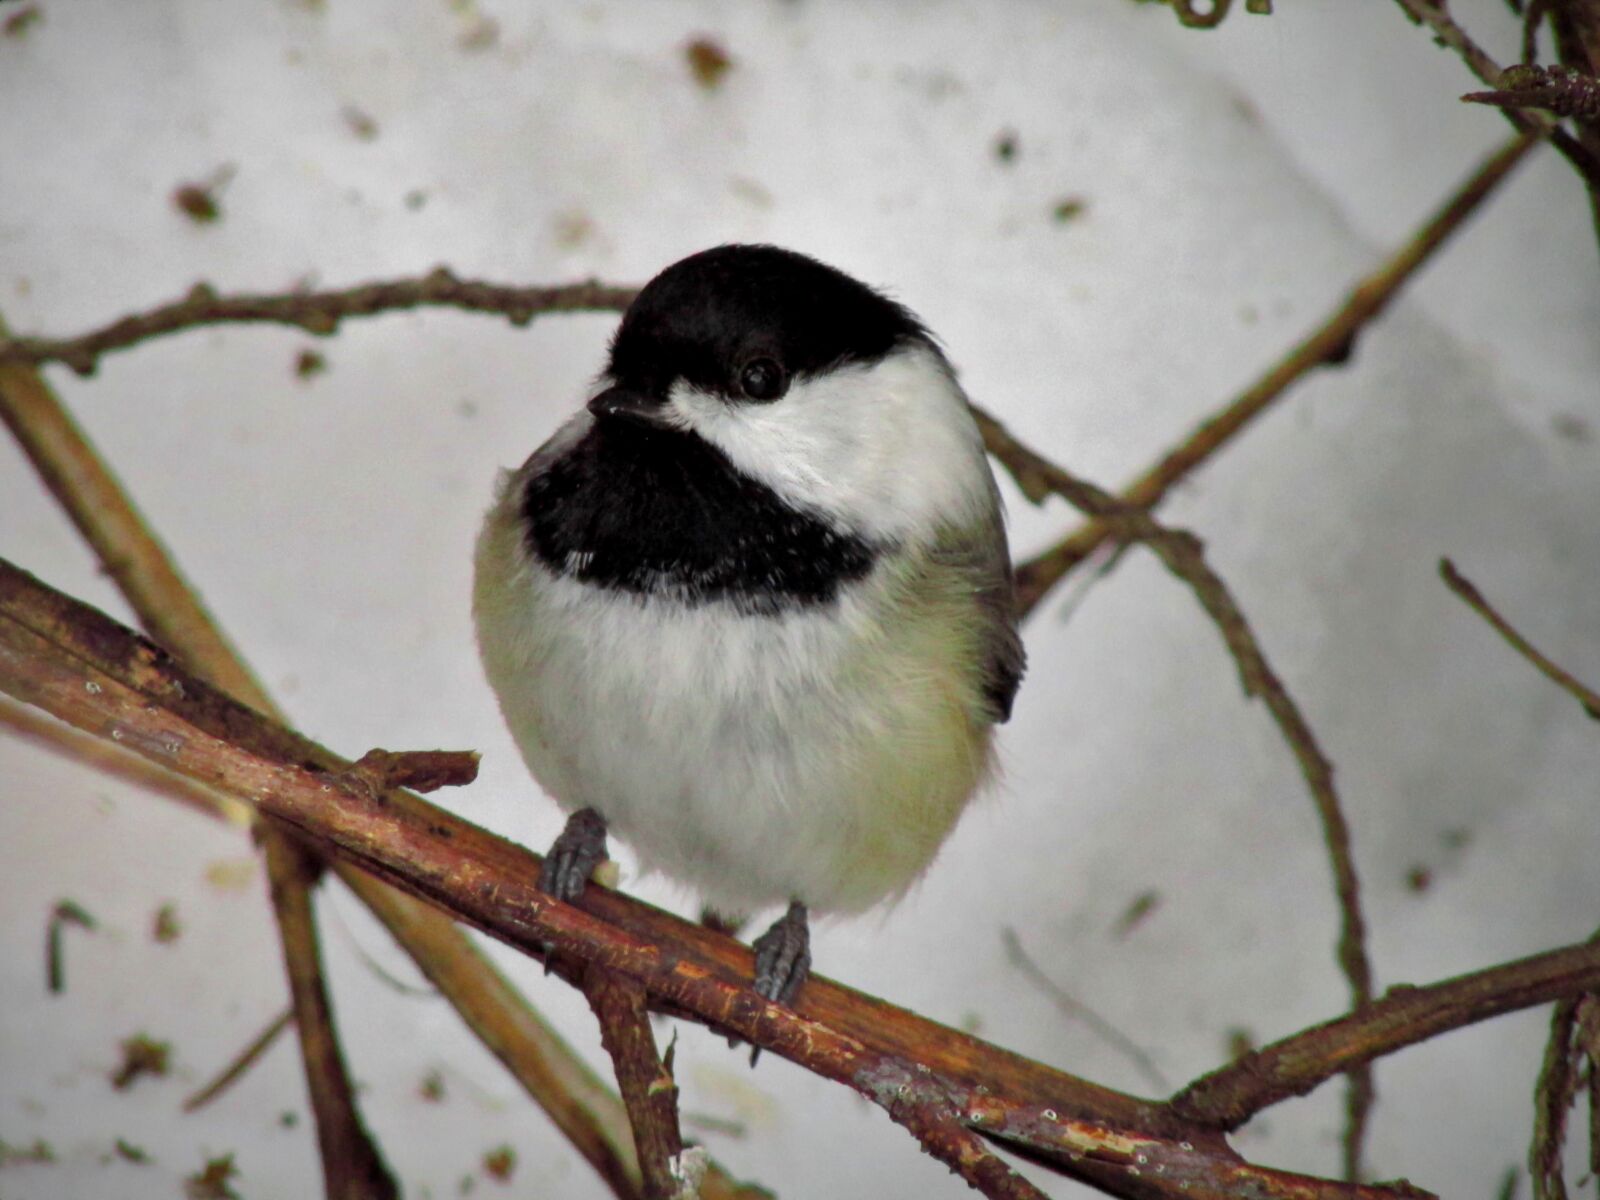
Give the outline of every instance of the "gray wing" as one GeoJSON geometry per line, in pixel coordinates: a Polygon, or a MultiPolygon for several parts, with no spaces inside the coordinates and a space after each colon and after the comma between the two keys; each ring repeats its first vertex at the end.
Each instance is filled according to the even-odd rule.
{"type": "Polygon", "coordinates": [[[977,608],[983,690],[989,714],[997,724],[1010,719],[1014,698],[1026,669],[1026,653],[1019,633],[1013,579],[998,493],[985,522],[979,529],[952,533],[939,540],[938,555],[966,579],[977,608]]]}
{"type": "Polygon", "coordinates": [[[995,545],[998,551],[992,555],[985,584],[977,591],[977,600],[984,613],[985,633],[984,690],[998,724],[1010,719],[1015,696],[1026,670],[1026,654],[1019,632],[1012,569],[1004,536],[997,513],[995,545]]]}

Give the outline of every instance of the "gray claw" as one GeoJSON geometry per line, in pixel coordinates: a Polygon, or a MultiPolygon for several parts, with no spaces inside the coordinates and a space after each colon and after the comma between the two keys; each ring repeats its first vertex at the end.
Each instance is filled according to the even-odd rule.
{"type": "Polygon", "coordinates": [[[809,947],[809,932],[806,907],[798,901],[793,901],[784,915],[753,943],[755,954],[754,990],[770,1001],[789,1006],[808,976],[811,962],[809,947]]]}
{"type": "Polygon", "coordinates": [[[585,808],[573,813],[545,857],[538,882],[539,889],[564,902],[574,901],[582,894],[595,868],[607,858],[606,843],[606,821],[593,808],[585,808]]]}

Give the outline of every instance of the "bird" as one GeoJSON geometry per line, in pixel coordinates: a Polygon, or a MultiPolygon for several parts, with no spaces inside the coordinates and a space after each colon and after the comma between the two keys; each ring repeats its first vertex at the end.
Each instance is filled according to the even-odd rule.
{"type": "Polygon", "coordinates": [[[966,806],[994,773],[994,727],[1008,720],[1025,667],[1000,496],[970,404],[939,342],[911,311],[884,293],[809,256],[769,244],[720,244],[662,269],[626,308],[587,402],[517,469],[503,472],[475,548],[473,608],[480,657],[507,726],[532,776],[569,816],[541,868],[539,888],[561,901],[580,897],[615,833],[645,868],[686,884],[731,925],[766,907],[787,907],[754,945],[753,988],[768,1001],[791,1005],[811,970],[810,914],[854,914],[901,898],[929,866],[966,806]]]}

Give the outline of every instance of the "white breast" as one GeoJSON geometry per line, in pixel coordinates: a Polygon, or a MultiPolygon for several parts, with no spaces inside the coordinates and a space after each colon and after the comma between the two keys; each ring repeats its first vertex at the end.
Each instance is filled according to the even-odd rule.
{"type": "Polygon", "coordinates": [[[474,611],[483,661],[510,728],[535,779],[567,810],[594,806],[645,865],[691,885],[715,908],[732,914],[797,897],[817,910],[856,911],[903,891],[928,864],[987,769],[989,727],[975,708],[974,647],[937,593],[908,577],[905,564],[885,563],[834,607],[799,609],[780,616],[743,615],[724,603],[696,608],[557,578],[526,554],[515,515],[520,474],[509,477],[479,539],[474,611]]]}

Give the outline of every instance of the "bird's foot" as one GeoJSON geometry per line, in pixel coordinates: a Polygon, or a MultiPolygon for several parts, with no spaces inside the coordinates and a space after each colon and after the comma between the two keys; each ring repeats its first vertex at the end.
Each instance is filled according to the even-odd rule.
{"type": "Polygon", "coordinates": [[[604,818],[592,808],[584,808],[570,815],[562,832],[552,845],[543,862],[538,883],[540,890],[563,902],[571,902],[582,894],[595,868],[607,859],[606,837],[607,827],[604,818]]]}
{"type": "Polygon", "coordinates": [[[786,913],[752,944],[755,954],[754,990],[770,1001],[788,1006],[808,976],[811,962],[809,946],[809,931],[806,907],[798,901],[792,901],[786,913]]]}

